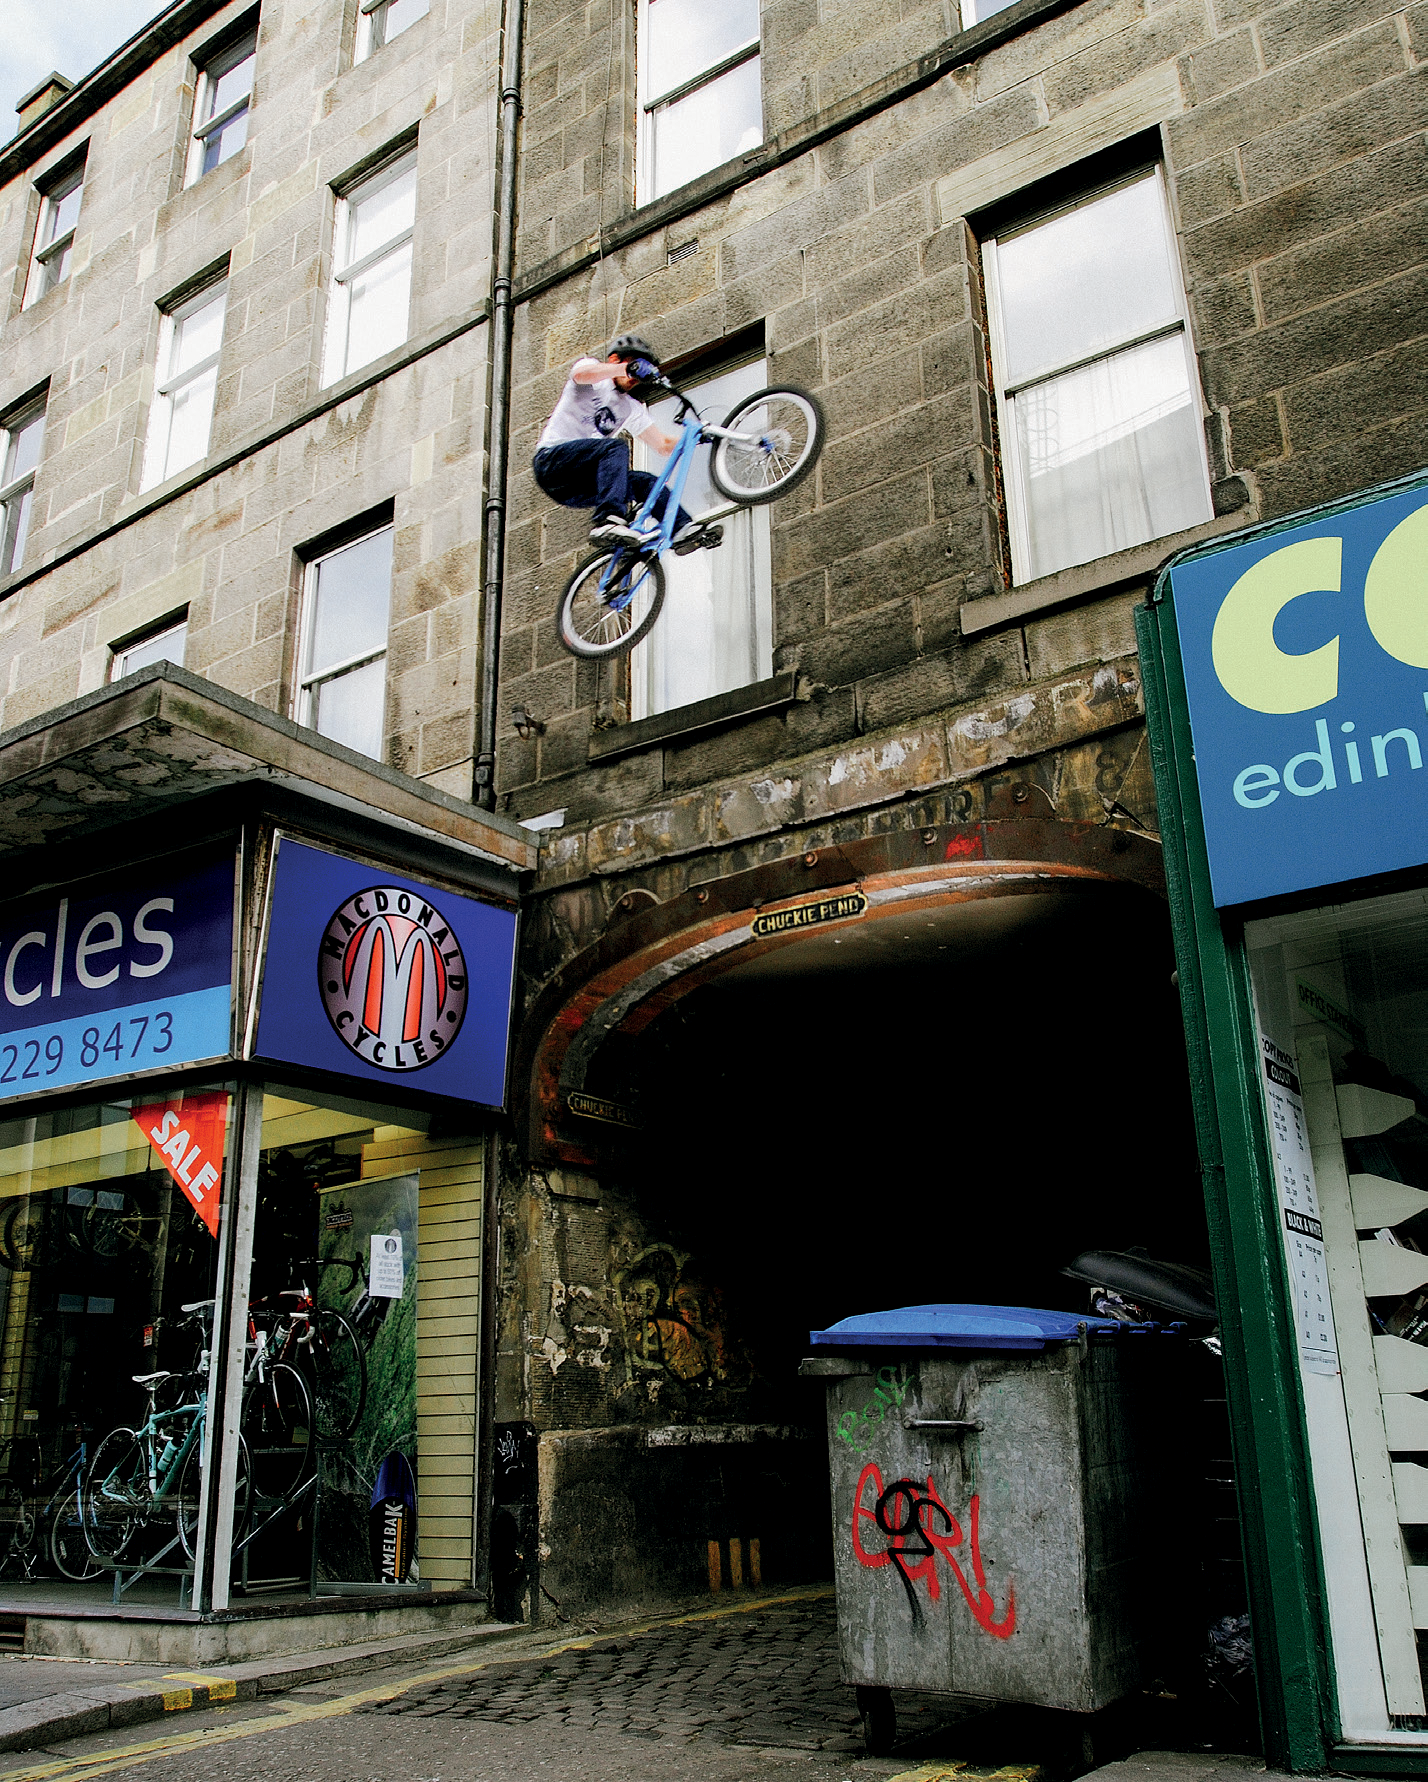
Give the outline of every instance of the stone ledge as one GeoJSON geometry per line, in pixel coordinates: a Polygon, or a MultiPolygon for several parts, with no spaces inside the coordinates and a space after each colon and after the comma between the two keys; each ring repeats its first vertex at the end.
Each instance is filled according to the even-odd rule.
{"type": "Polygon", "coordinates": [[[798,701],[797,676],[791,671],[653,716],[593,734],[588,747],[588,760],[605,760],[671,740],[680,740],[754,715],[778,709],[798,701]]]}

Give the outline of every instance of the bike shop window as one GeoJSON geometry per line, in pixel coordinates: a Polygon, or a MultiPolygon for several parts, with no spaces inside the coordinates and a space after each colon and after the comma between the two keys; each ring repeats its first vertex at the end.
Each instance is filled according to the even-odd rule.
{"type": "MultiPolygon", "coordinates": [[[[201,1434],[208,1379],[199,1364],[208,1345],[210,1309],[183,1311],[214,1296],[231,1095],[224,1085],[168,1091],[159,1085],[75,1106],[39,1109],[0,1121],[0,1439],[25,1443],[22,1479],[12,1445],[0,1484],[0,1500],[20,1488],[31,1503],[27,1529],[36,1549],[26,1563],[76,1581],[100,1570],[83,1530],[77,1494],[100,1456],[129,1465],[125,1481],[135,1481],[136,1434],[154,1419],[156,1454],[167,1454],[150,1495],[144,1468],[145,1502],[132,1499],[107,1533],[133,1565],[175,1543],[160,1565],[179,1568],[192,1560],[201,1467],[213,1441],[201,1434]],[[140,1385],[133,1376],[172,1375],[140,1385]]],[[[8,1095],[64,1065],[70,1047],[96,1073],[124,1070],[141,1041],[149,1048],[168,1016],[162,1012],[132,1019],[99,1016],[91,1027],[0,1045],[0,1092],[8,1095]]]]}
{"type": "MultiPolygon", "coordinates": [[[[766,506],[739,509],[723,518],[724,540],[720,549],[663,558],[669,591],[659,623],[630,656],[630,717],[650,717],[762,679],[772,674],[772,610],[769,512],[766,506]]],[[[720,422],[739,400],[767,384],[766,361],[761,357],[686,385],[686,393],[706,419],[720,422]]],[[[702,449],[693,462],[682,503],[695,516],[720,503],[708,477],[708,454],[702,449]]],[[[676,405],[670,400],[651,409],[667,432],[676,430],[676,405]]],[[[659,461],[636,444],[637,467],[655,469],[659,461]]]]}
{"type": "Polygon", "coordinates": [[[1162,171],[1157,164],[993,236],[983,247],[1014,576],[1019,584],[1197,525],[1212,516],[1200,393],[1162,171]]]}
{"type": "Polygon", "coordinates": [[[186,184],[193,184],[239,152],[247,140],[254,85],[257,29],[255,25],[232,43],[214,53],[199,66],[195,97],[192,134],[186,184]]]}
{"type": "Polygon", "coordinates": [[[378,760],[383,755],[386,662],[392,566],[393,527],[388,524],[306,563],[298,721],[315,728],[320,734],[378,760]]]}
{"type": "Polygon", "coordinates": [[[1428,1561],[1428,1365],[1428,897],[1420,888],[1247,922],[1244,933],[1253,979],[1265,1141],[1274,1161],[1330,1622],[1335,1653],[1350,1655],[1334,1667],[1341,1723],[1362,1738],[1382,1735],[1428,1713],[1428,1648],[1422,1647],[1422,1571],[1428,1561]]]}
{"type": "Polygon", "coordinates": [[[355,60],[360,63],[429,13],[430,0],[362,0],[359,13],[355,60]]]}
{"type": "Polygon", "coordinates": [[[187,610],[177,622],[170,621],[119,644],[112,645],[109,681],[114,682],[141,668],[165,660],[182,666],[185,651],[187,627],[187,610]]]}
{"type": "Polygon", "coordinates": [[[763,142],[759,0],[732,0],[714,8],[698,0],[639,0],[637,27],[637,80],[640,127],[637,154],[637,203],[647,203],[763,142]]]}
{"type": "Polygon", "coordinates": [[[0,437],[0,561],[0,576],[16,572],[21,566],[31,517],[35,471],[41,455],[45,430],[46,404],[43,398],[19,409],[6,418],[0,437]]]}
{"type": "Polygon", "coordinates": [[[84,152],[68,161],[41,186],[41,200],[25,302],[27,308],[68,278],[77,223],[82,201],[86,158],[84,152]]]}
{"type": "Polygon", "coordinates": [[[207,456],[226,306],[227,287],[226,282],[211,285],[162,316],[154,394],[140,489],[150,488],[207,456]]]}
{"type": "Polygon", "coordinates": [[[413,149],[338,197],[336,206],[334,268],[329,291],[323,384],[328,385],[400,345],[407,339],[416,199],[416,155],[413,149]]]}

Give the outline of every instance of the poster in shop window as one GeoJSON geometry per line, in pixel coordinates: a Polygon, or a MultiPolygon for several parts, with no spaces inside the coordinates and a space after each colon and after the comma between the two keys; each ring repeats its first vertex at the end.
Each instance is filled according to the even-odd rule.
{"type": "Polygon", "coordinates": [[[1300,1365],[1308,1372],[1338,1374],[1339,1364],[1329,1296],[1327,1264],[1296,1060],[1262,1033],[1261,1038],[1266,1105],[1269,1116],[1287,1260],[1294,1297],[1300,1365]]]}

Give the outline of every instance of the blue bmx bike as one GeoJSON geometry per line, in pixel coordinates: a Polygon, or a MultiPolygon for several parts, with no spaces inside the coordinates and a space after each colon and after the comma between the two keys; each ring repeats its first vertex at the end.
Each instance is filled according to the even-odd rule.
{"type": "Polygon", "coordinates": [[[666,587],[661,557],[672,541],[677,513],[696,449],[711,446],[710,478],[718,493],[735,506],[761,505],[783,496],[810,474],[822,448],[825,430],[822,410],[814,397],[795,387],[768,388],[745,397],[718,426],[703,421],[688,398],[669,384],[660,387],[679,401],[679,440],[630,526],[642,535],[639,546],[622,545],[600,551],[579,565],[564,589],[557,615],[557,633],[563,648],[581,659],[603,659],[623,654],[651,630],[662,608],[666,587]],[[656,504],[663,491],[670,491],[661,520],[653,515],[656,504]]]}

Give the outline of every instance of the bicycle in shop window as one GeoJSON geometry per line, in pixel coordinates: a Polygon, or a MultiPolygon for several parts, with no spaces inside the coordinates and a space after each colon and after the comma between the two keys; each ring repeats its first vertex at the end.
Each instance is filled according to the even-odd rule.
{"type": "Polygon", "coordinates": [[[813,396],[792,386],[772,387],[747,396],[717,425],[704,421],[687,396],[664,381],[657,388],[677,399],[680,437],[631,525],[642,536],[639,545],[620,545],[602,550],[580,564],[566,585],[558,607],[556,626],[560,645],[577,658],[600,660],[624,653],[649,632],[658,618],[667,592],[662,557],[671,544],[682,495],[696,451],[705,444],[711,448],[710,478],[718,493],[735,506],[763,505],[786,495],[812,472],[824,443],[825,425],[821,407],[813,396]],[[655,505],[668,489],[662,520],[654,517],[655,505]]]}
{"type": "MultiPolygon", "coordinates": [[[[280,1309],[261,1301],[249,1306],[250,1341],[261,1342],[274,1363],[291,1366],[301,1374],[310,1396],[318,1439],[329,1445],[347,1441],[357,1429],[366,1401],[368,1378],[365,1352],[372,1338],[364,1340],[353,1317],[338,1309],[318,1305],[305,1278],[295,1288],[282,1289],[275,1298],[291,1302],[280,1309]]],[[[364,1291],[358,1310],[367,1299],[366,1272],[360,1260],[341,1258],[303,1258],[296,1263],[294,1273],[317,1280],[329,1269],[346,1271],[349,1291],[361,1281],[364,1291]]]]}
{"type": "Polygon", "coordinates": [[[41,1438],[33,1435],[16,1436],[0,1447],[0,1573],[16,1565],[28,1582],[41,1566],[70,1581],[83,1582],[97,1575],[99,1569],[83,1537],[82,1496],[88,1457],[87,1429],[76,1424],[70,1434],[76,1445],[58,1464],[46,1473],[41,1438]]]}

